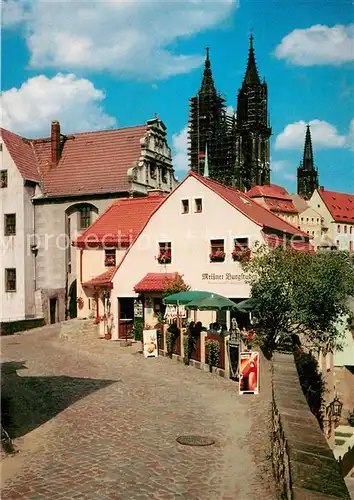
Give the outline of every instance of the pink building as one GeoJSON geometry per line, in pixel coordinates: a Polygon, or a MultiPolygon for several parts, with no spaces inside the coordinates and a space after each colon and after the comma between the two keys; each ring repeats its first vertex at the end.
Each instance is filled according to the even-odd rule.
{"type": "Polygon", "coordinates": [[[227,296],[237,302],[249,297],[250,288],[238,258],[239,252],[251,249],[256,243],[274,245],[288,244],[301,251],[308,251],[312,249],[307,235],[239,191],[190,172],[182,182],[167,196],[152,190],[147,198],[123,199],[116,202],[85,232],[73,243],[77,246],[78,294],[80,302],[79,317],[99,318],[107,311],[111,314],[112,339],[124,338],[126,319],[132,320],[138,309],[143,310],[145,323],[156,322],[162,306],[162,294],[167,282],[178,273],[192,289],[213,292],[227,296]]]}

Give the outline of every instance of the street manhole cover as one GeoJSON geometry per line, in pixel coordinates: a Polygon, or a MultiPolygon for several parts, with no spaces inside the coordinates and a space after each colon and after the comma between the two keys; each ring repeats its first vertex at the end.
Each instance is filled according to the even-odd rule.
{"type": "Polygon", "coordinates": [[[177,442],[183,445],[192,446],[209,446],[215,444],[215,441],[212,439],[207,437],[194,435],[191,435],[187,436],[180,436],[177,438],[177,442]]]}

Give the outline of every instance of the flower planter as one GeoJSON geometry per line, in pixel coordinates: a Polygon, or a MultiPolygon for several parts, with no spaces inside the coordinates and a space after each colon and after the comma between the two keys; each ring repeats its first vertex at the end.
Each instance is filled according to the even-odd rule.
{"type": "Polygon", "coordinates": [[[251,252],[249,248],[235,248],[232,253],[232,257],[234,261],[241,262],[247,261],[249,260],[251,256],[251,252]]]}
{"type": "Polygon", "coordinates": [[[171,258],[158,257],[158,259],[157,259],[160,264],[170,264],[171,262],[171,258]]]}
{"type": "Polygon", "coordinates": [[[225,258],[225,256],[223,257],[210,257],[210,262],[224,262],[225,258]]]}
{"type": "Polygon", "coordinates": [[[212,253],[208,256],[210,257],[210,262],[224,262],[225,258],[225,252],[219,251],[212,253]]]}

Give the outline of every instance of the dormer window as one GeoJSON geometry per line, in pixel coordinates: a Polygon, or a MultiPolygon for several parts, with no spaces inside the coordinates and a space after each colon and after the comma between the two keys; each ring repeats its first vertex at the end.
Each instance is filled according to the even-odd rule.
{"type": "Polygon", "coordinates": [[[188,214],[189,212],[189,200],[187,199],[185,199],[181,201],[182,205],[182,214],[188,214]]]}
{"type": "Polygon", "coordinates": [[[202,213],[203,206],[202,205],[202,199],[200,198],[196,198],[195,201],[195,210],[194,208],[195,213],[202,213]]]}

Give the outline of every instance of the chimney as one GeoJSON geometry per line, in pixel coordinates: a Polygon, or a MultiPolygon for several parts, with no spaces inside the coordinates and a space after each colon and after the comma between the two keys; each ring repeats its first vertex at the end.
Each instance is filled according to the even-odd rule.
{"type": "Polygon", "coordinates": [[[59,161],[61,153],[60,134],[60,125],[59,121],[52,121],[51,128],[51,157],[52,165],[53,167],[57,165],[59,161]]]}

